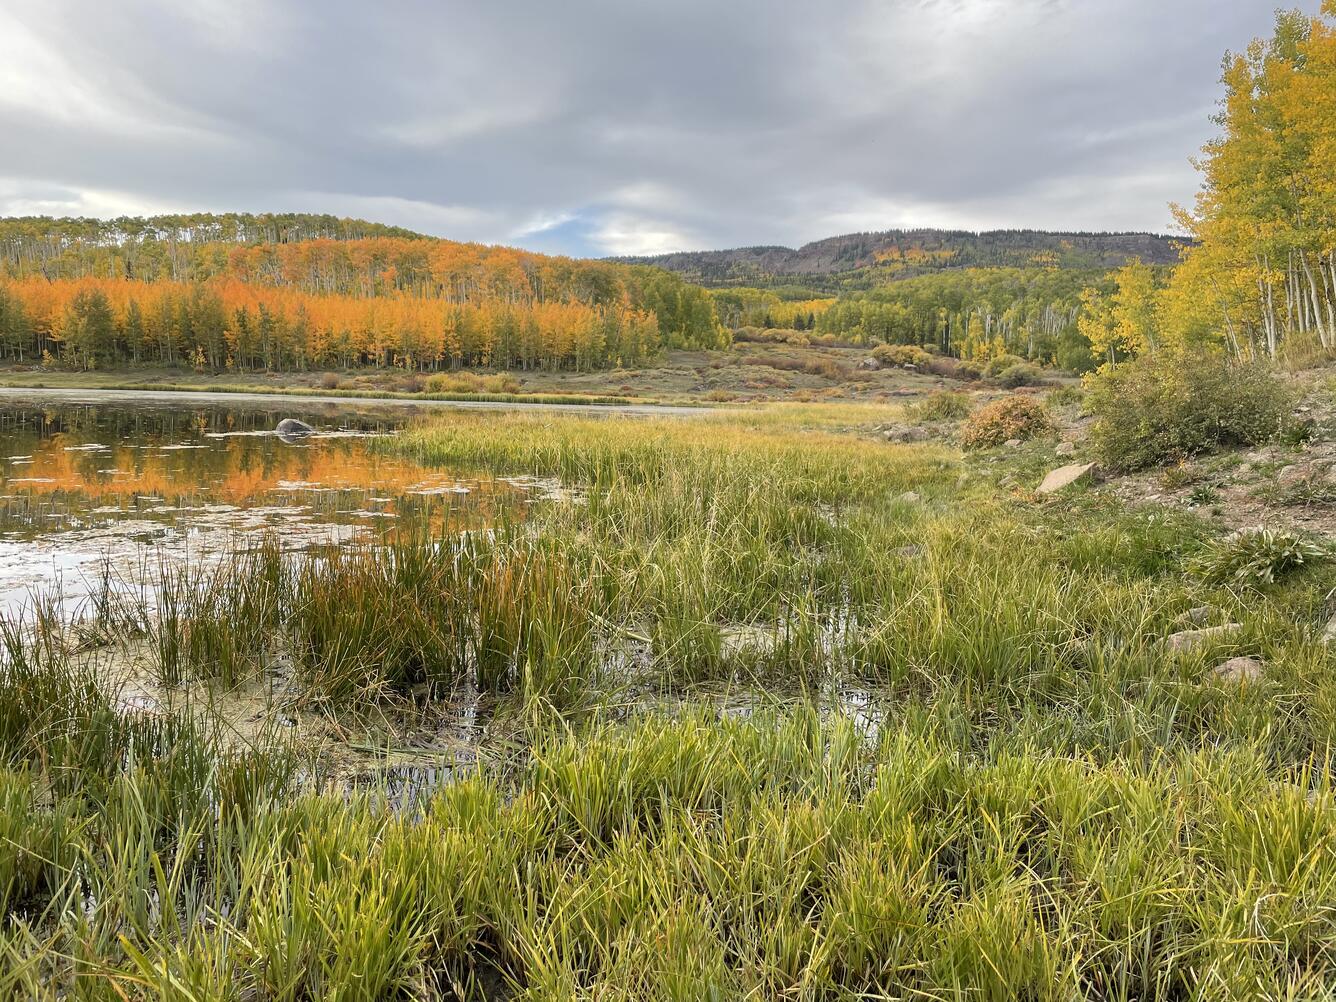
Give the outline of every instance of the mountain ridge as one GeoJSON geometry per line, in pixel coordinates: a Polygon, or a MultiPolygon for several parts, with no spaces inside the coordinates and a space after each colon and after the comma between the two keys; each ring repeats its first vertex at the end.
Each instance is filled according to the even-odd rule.
{"type": "Polygon", "coordinates": [[[1178,261],[1180,247],[1188,239],[1141,231],[1055,231],[1030,229],[954,230],[924,227],[840,234],[791,248],[781,245],[758,245],[727,249],[613,257],[614,262],[654,265],[677,273],[688,280],[712,287],[773,284],[780,280],[805,280],[823,286],[855,287],[952,268],[996,266],[1108,269],[1122,265],[1134,257],[1153,265],[1168,265],[1178,261]]]}

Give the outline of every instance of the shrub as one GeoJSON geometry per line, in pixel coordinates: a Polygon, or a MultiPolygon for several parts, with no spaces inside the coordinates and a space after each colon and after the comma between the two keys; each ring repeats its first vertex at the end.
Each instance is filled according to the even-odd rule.
{"type": "Polygon", "coordinates": [[[998,377],[998,382],[1004,387],[1013,389],[1021,387],[1038,385],[1044,382],[1044,374],[1039,367],[1027,362],[1021,362],[1012,365],[1002,371],[998,377]]]}
{"type": "Polygon", "coordinates": [[[921,402],[910,408],[912,416],[919,421],[947,421],[958,420],[968,417],[972,409],[969,399],[965,394],[943,390],[932,393],[921,402]]]}
{"type": "Polygon", "coordinates": [[[1012,395],[993,402],[973,414],[962,428],[960,439],[962,446],[967,449],[987,448],[1000,445],[1012,439],[1024,440],[1055,431],[1055,426],[1045,407],[1033,397],[1025,395],[1012,395]]]}
{"type": "Polygon", "coordinates": [[[440,373],[430,376],[426,381],[426,391],[433,393],[514,393],[520,389],[520,383],[513,377],[505,373],[485,375],[466,371],[451,373],[440,373]]]}
{"type": "Polygon", "coordinates": [[[871,356],[884,364],[896,366],[913,365],[920,368],[933,360],[931,355],[919,347],[910,345],[884,344],[872,349],[871,356]]]}
{"type": "Polygon", "coordinates": [[[1069,385],[1057,388],[1048,394],[1046,400],[1047,405],[1051,407],[1080,406],[1085,401],[1085,392],[1080,387],[1069,385]]]}
{"type": "Polygon", "coordinates": [[[336,373],[328,372],[322,375],[320,379],[320,387],[327,390],[339,389],[341,383],[340,377],[336,373]]]}
{"type": "MultiPolygon", "coordinates": [[[[971,361],[959,361],[956,365],[952,374],[957,378],[968,380],[976,380],[982,377],[983,373],[983,369],[978,363],[971,361]]],[[[948,359],[941,359],[944,363],[948,359]]]]}
{"type": "Polygon", "coordinates": [[[1319,539],[1285,530],[1258,526],[1233,533],[1210,545],[1200,560],[1199,569],[1204,580],[1215,585],[1230,584],[1255,587],[1273,583],[1280,577],[1306,564],[1331,557],[1331,547],[1319,539]]]}
{"type": "Polygon", "coordinates": [[[1232,364],[1217,356],[1160,352],[1142,357],[1088,377],[1087,410],[1095,416],[1089,442],[1097,457],[1110,469],[1133,470],[1185,459],[1214,449],[1258,444],[1274,437],[1284,429],[1294,400],[1293,392],[1259,364],[1232,364]]]}
{"type": "Polygon", "coordinates": [[[996,378],[1009,368],[1026,362],[1025,358],[1009,353],[1005,353],[991,359],[984,364],[983,373],[987,378],[996,378]]]}

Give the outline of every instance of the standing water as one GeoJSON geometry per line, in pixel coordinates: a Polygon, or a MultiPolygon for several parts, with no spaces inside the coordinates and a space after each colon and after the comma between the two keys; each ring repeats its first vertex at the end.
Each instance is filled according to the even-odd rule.
{"type": "Polygon", "coordinates": [[[376,438],[394,434],[414,416],[404,408],[277,401],[262,403],[100,402],[26,396],[0,402],[0,613],[16,608],[38,591],[57,595],[67,613],[76,614],[101,588],[130,587],[165,562],[217,560],[272,535],[286,550],[303,551],[385,536],[401,524],[428,525],[438,531],[488,523],[504,503],[524,500],[539,485],[532,481],[466,477],[427,468],[376,448],[376,438]],[[287,417],[313,425],[313,436],[279,435],[275,429],[287,417]]]}

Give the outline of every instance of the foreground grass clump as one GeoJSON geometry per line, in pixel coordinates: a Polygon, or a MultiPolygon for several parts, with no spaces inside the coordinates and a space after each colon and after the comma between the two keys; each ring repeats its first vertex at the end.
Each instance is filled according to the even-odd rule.
{"type": "Polygon", "coordinates": [[[102,799],[65,797],[49,812],[33,812],[21,771],[0,775],[0,820],[11,847],[38,846],[49,873],[3,903],[52,920],[43,938],[9,934],[3,986],[17,993],[80,982],[85,997],[405,1000],[438,997],[550,1000],[610,998],[945,997],[997,999],[1314,997],[1336,972],[1336,935],[1323,904],[1336,890],[1336,811],[1326,782],[1303,768],[1279,776],[1267,757],[1247,748],[1172,753],[1160,762],[1107,764],[1044,754],[1021,738],[980,754],[959,743],[942,718],[918,720],[871,741],[854,718],[796,709],[742,721],[697,714],[541,736],[509,780],[477,773],[420,799],[411,812],[395,813],[377,793],[287,796],[264,784],[209,818],[192,797],[179,815],[155,794],[155,773],[134,769],[102,799]],[[87,847],[77,857],[48,853],[64,839],[87,847]],[[98,891],[87,900],[74,892],[83,881],[98,891]],[[139,903],[151,892],[163,911],[139,903]]]}
{"type": "Polygon", "coordinates": [[[961,420],[969,416],[972,408],[968,395],[963,393],[941,390],[930,394],[921,402],[910,408],[909,412],[916,420],[933,422],[961,420]]]}
{"type": "Polygon", "coordinates": [[[1201,557],[1200,570],[1205,579],[1216,584],[1232,584],[1245,587],[1258,587],[1275,583],[1278,578],[1319,561],[1330,559],[1332,551],[1331,545],[1320,539],[1285,529],[1258,526],[1236,532],[1213,543],[1201,557]]]}
{"type": "Polygon", "coordinates": [[[960,433],[960,444],[967,449],[989,448],[999,446],[1011,440],[1025,440],[1051,433],[1055,430],[1055,426],[1043,403],[1035,397],[1024,394],[1016,394],[993,402],[975,412],[964,424],[960,433]]]}
{"type": "Polygon", "coordinates": [[[1263,443],[1283,432],[1295,400],[1293,392],[1262,365],[1231,362],[1215,355],[1165,350],[1140,357],[1087,377],[1086,410],[1095,416],[1088,443],[1105,467],[1117,470],[1136,470],[1189,458],[1207,451],[1263,443]]]}

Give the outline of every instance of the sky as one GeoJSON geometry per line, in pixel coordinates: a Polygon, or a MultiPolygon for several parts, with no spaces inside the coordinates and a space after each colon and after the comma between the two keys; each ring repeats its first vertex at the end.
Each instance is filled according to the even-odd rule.
{"type": "MultiPolygon", "coordinates": [[[[1169,201],[1190,203],[1197,186],[1190,159],[1211,136],[1223,54],[1269,32],[1276,0],[495,0],[355,0],[0,0],[0,215],[132,215],[189,211],[307,211],[359,217],[438,235],[582,256],[627,255],[766,244],[796,245],[840,233],[916,226],[1171,231],[1169,201]]],[[[1315,14],[1318,0],[1297,4],[1315,14]]]]}

